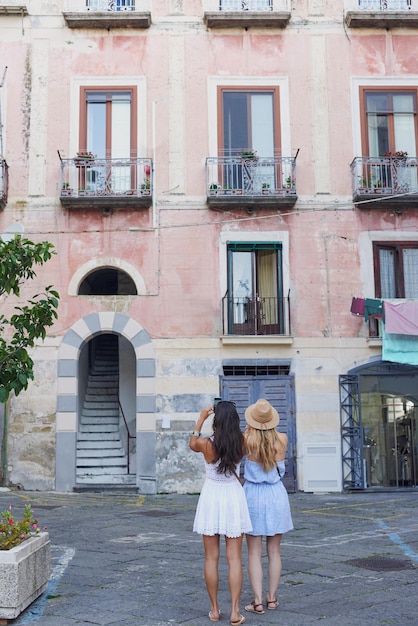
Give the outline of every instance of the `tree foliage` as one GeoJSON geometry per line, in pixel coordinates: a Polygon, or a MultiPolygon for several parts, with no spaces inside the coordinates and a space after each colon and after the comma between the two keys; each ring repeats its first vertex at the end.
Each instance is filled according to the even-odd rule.
{"type": "MultiPolygon", "coordinates": [[[[13,390],[16,396],[28,386],[29,381],[33,378],[33,362],[28,353],[27,349],[34,346],[35,340],[39,338],[44,339],[46,335],[46,328],[53,325],[54,321],[57,317],[59,295],[51,286],[47,286],[42,293],[36,294],[21,306],[16,305],[11,316],[7,318],[0,312],[0,402],[5,402],[13,390]]],[[[50,259],[55,252],[53,244],[46,242],[35,243],[18,235],[8,242],[0,242],[0,307],[5,297],[12,295],[20,298],[20,288],[23,283],[37,276],[33,266],[42,265],[50,259]]]]}

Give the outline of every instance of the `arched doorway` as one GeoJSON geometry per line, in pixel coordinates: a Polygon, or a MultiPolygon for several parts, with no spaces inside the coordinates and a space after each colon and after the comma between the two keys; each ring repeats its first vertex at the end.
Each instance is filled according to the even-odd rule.
{"type": "Polygon", "coordinates": [[[418,367],[379,361],[351,370],[347,376],[340,376],[341,419],[342,424],[344,483],[344,488],[391,488],[414,487],[418,485],[418,367]]]}
{"type": "Polygon", "coordinates": [[[59,350],[58,367],[58,395],[56,425],[56,490],[61,491],[71,491],[77,487],[77,468],[78,458],[77,443],[80,439],[81,420],[86,396],[88,373],[98,349],[103,342],[103,337],[112,336],[117,345],[117,363],[121,381],[118,387],[122,407],[126,407],[134,416],[133,423],[136,446],[130,443],[130,452],[135,453],[134,467],[130,465],[129,472],[136,476],[135,482],[139,492],[153,494],[156,490],[155,445],[155,429],[150,426],[154,424],[155,404],[155,358],[153,346],[147,332],[135,321],[123,314],[106,312],[91,314],[75,323],[64,336],[59,350]]]}

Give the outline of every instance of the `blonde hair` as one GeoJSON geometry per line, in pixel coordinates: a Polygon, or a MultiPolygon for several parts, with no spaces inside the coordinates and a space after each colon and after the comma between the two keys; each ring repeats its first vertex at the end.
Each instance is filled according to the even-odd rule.
{"type": "Polygon", "coordinates": [[[276,465],[277,447],[277,442],[282,452],[285,452],[286,446],[282,441],[278,433],[274,428],[266,430],[257,429],[249,427],[246,434],[246,439],[247,453],[250,457],[261,465],[264,471],[269,471],[276,465]]]}

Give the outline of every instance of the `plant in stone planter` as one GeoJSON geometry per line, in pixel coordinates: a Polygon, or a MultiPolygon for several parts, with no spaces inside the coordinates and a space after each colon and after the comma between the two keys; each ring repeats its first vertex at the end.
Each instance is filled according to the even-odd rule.
{"type": "Polygon", "coordinates": [[[33,517],[32,509],[30,505],[26,505],[22,520],[17,521],[12,514],[12,506],[10,505],[9,509],[4,511],[1,514],[0,529],[0,550],[8,550],[17,546],[30,537],[38,534],[41,532],[38,525],[38,520],[33,517]]]}
{"type": "Polygon", "coordinates": [[[11,507],[1,514],[0,529],[0,621],[14,619],[27,607],[43,593],[47,587],[50,575],[51,567],[50,543],[48,533],[41,531],[29,505],[27,505],[22,519],[18,522],[12,514],[11,507]]]}

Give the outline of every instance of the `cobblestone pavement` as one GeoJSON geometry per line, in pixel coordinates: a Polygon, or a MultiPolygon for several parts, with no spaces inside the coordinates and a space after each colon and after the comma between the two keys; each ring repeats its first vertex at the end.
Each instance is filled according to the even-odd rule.
{"type": "MultiPolygon", "coordinates": [[[[203,548],[201,538],[191,532],[197,495],[168,495],[148,496],[101,493],[66,494],[12,491],[0,493],[1,511],[12,504],[17,515],[30,503],[42,526],[47,525],[52,545],[52,574],[47,591],[12,624],[19,626],[30,623],[39,626],[107,625],[118,626],[167,626],[174,623],[189,626],[209,625],[208,615],[209,605],[203,578],[203,548]]],[[[295,530],[284,536],[282,544],[283,573],[279,594],[280,605],[278,611],[267,611],[261,616],[246,614],[248,626],[303,626],[317,623],[332,626],[417,625],[418,618],[418,492],[403,492],[340,494],[292,494],[290,498],[295,530]]],[[[223,615],[219,625],[229,624],[229,598],[226,561],[223,541],[220,575],[220,602],[223,615]]],[[[252,598],[248,577],[245,570],[241,610],[252,598]]],[[[244,546],[244,568],[247,555],[244,546]]]]}

